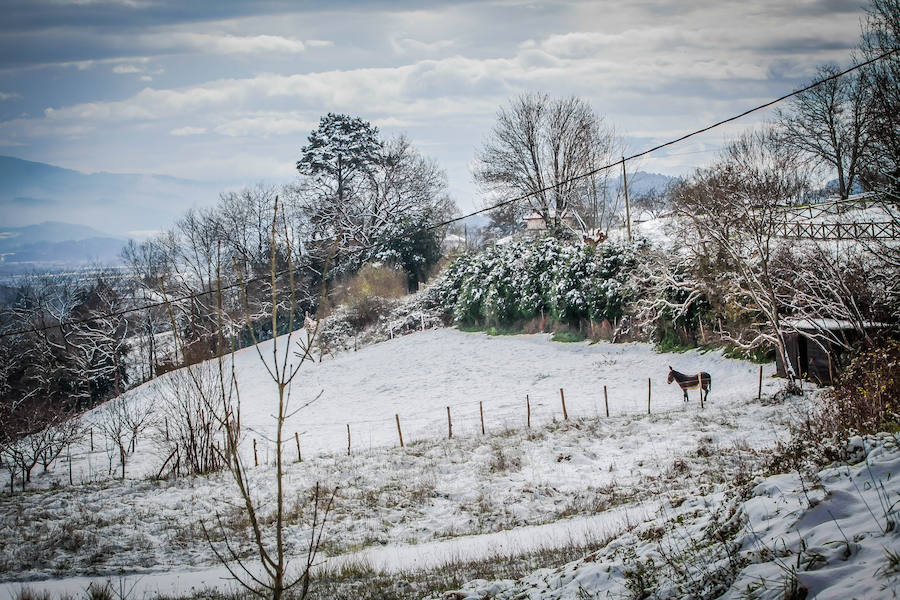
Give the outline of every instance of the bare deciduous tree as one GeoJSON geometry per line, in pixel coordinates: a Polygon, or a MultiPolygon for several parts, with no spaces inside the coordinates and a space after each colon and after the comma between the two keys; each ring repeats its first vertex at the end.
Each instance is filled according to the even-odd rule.
{"type": "Polygon", "coordinates": [[[725,287],[724,293],[732,305],[742,310],[758,314],[765,325],[753,339],[731,339],[740,345],[750,347],[766,342],[772,343],[793,378],[789,361],[784,360],[786,354],[784,336],[787,329],[778,292],[779,280],[772,266],[780,243],[779,226],[783,220],[781,214],[782,207],[796,201],[808,188],[807,170],[793,149],[781,143],[770,129],[744,135],[727,146],[720,159],[709,168],[700,170],[678,190],[675,209],[687,225],[685,239],[701,260],[717,262],[718,279],[725,287]]]}
{"type": "MultiPolygon", "coordinates": [[[[900,202],[900,106],[900,53],[896,52],[867,66],[863,72],[865,84],[871,92],[872,102],[871,119],[869,125],[871,136],[870,151],[866,158],[863,177],[868,189],[881,189],[895,206],[900,202]]],[[[889,51],[900,49],[900,0],[872,0],[865,23],[860,45],[863,56],[867,59],[875,58],[889,51]]]]}
{"type": "MultiPolygon", "coordinates": [[[[196,393],[219,420],[219,425],[225,436],[224,448],[219,451],[221,458],[237,488],[244,513],[249,524],[260,571],[255,571],[241,554],[236,542],[217,513],[215,524],[201,523],[210,547],[232,576],[243,588],[257,597],[281,600],[286,592],[299,586],[299,598],[306,597],[311,583],[311,571],[320,546],[325,522],[334,494],[323,505],[318,483],[312,501],[312,520],[305,565],[296,570],[291,568],[285,536],[286,528],[283,443],[285,420],[316,400],[318,395],[295,409],[290,404],[290,392],[292,383],[311,354],[318,331],[318,324],[307,330],[299,352],[292,352],[295,310],[286,310],[287,334],[271,340],[271,355],[265,355],[251,325],[249,329],[255,350],[275,389],[275,429],[274,433],[275,469],[272,483],[275,491],[274,511],[258,499],[241,452],[240,396],[233,356],[219,355],[216,360],[216,380],[213,386],[201,379],[196,367],[187,368],[186,372],[196,393]]],[[[280,236],[283,240],[288,234],[287,221],[276,197],[272,218],[269,241],[270,247],[270,307],[280,306],[285,300],[279,297],[275,252],[280,236]]],[[[286,254],[288,279],[287,305],[293,307],[297,300],[293,275],[294,255],[292,250],[286,254]]],[[[224,321],[220,278],[216,298],[219,317],[219,337],[221,342],[224,321]]],[[[241,285],[248,327],[252,319],[245,286],[241,285]]],[[[279,331],[279,310],[273,310],[270,315],[272,332],[279,331]]],[[[325,305],[323,276],[321,306],[325,305]]]]}
{"type": "MultiPolygon", "coordinates": [[[[124,480],[126,473],[126,465],[128,457],[135,449],[138,436],[151,424],[154,413],[153,404],[139,399],[133,399],[123,395],[110,401],[98,411],[95,422],[96,426],[111,443],[110,451],[118,454],[121,476],[124,480]]],[[[112,464],[112,455],[109,462],[112,464]]]]}
{"type": "MultiPolygon", "coordinates": [[[[808,156],[818,164],[826,165],[837,174],[838,192],[841,198],[847,198],[853,190],[863,167],[864,157],[868,154],[870,141],[870,124],[872,117],[872,96],[864,78],[855,74],[848,74],[825,82],[792,98],[789,109],[778,113],[779,133],[783,142],[808,156]]],[[[840,72],[839,67],[833,63],[819,67],[815,80],[830,78],[840,72]]]]}
{"type": "Polygon", "coordinates": [[[208,362],[190,366],[166,375],[155,383],[155,388],[163,401],[160,410],[162,420],[157,420],[160,427],[158,444],[163,450],[164,463],[160,470],[161,474],[170,464],[175,474],[194,475],[213,472],[221,469],[223,452],[221,445],[225,441],[221,425],[225,418],[223,403],[214,401],[219,395],[219,385],[214,366],[208,362]]]}
{"type": "MultiPolygon", "coordinates": [[[[619,143],[613,132],[584,100],[575,97],[553,99],[544,94],[524,94],[512,100],[509,106],[499,110],[496,123],[483,147],[476,156],[475,179],[487,195],[489,204],[530,194],[527,205],[541,214],[550,230],[560,230],[565,219],[577,211],[583,220],[596,221],[601,207],[606,207],[607,171],[588,177],[587,173],[614,160],[619,143]]],[[[506,209],[509,219],[521,218],[521,206],[513,204],[506,209]]]]}

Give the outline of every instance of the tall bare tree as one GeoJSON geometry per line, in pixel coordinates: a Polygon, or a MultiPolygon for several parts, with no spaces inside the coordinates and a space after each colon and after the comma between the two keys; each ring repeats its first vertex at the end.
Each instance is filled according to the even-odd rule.
{"type": "Polygon", "coordinates": [[[896,206],[900,201],[900,105],[900,27],[900,0],[872,0],[864,26],[860,46],[864,58],[871,59],[893,50],[892,54],[867,66],[863,72],[864,81],[872,96],[872,118],[870,122],[871,142],[863,174],[867,187],[879,190],[890,197],[890,201],[896,206]]]}
{"type": "MultiPolygon", "coordinates": [[[[554,99],[545,94],[522,94],[498,111],[496,123],[484,145],[476,155],[475,179],[487,196],[489,204],[529,194],[527,205],[538,212],[551,230],[560,230],[564,220],[577,210],[587,214],[587,208],[598,203],[597,193],[606,194],[605,172],[592,178],[584,176],[596,167],[613,161],[616,154],[617,141],[613,132],[585,101],[576,97],[554,99]]],[[[506,209],[514,218],[518,213],[516,206],[506,209]]]]}
{"type": "MultiPolygon", "coordinates": [[[[232,536],[217,515],[215,524],[201,523],[212,550],[237,582],[256,597],[281,600],[288,591],[299,588],[298,597],[304,598],[310,589],[312,569],[321,541],[325,522],[334,494],[322,506],[320,489],[317,483],[312,501],[312,524],[304,565],[297,569],[292,568],[288,551],[285,478],[284,425],[286,420],[318,398],[314,397],[298,407],[291,407],[291,385],[306,362],[312,358],[311,354],[318,330],[318,321],[305,331],[299,352],[293,352],[294,330],[296,326],[294,309],[284,313],[288,321],[285,336],[271,340],[271,354],[265,352],[254,332],[245,287],[241,285],[249,329],[254,348],[275,389],[275,412],[274,435],[275,470],[272,483],[275,491],[274,514],[271,505],[260,502],[241,452],[240,398],[238,380],[234,370],[234,357],[221,354],[216,358],[217,385],[211,388],[195,367],[189,367],[186,372],[193,382],[193,390],[216,417],[225,436],[225,447],[219,451],[221,462],[228,470],[238,490],[243,509],[251,530],[253,545],[260,569],[253,569],[239,551],[232,536]]],[[[287,222],[276,197],[273,209],[269,241],[270,306],[277,307],[283,303],[276,281],[278,272],[276,254],[279,239],[289,236],[287,222]]],[[[297,301],[294,274],[295,251],[286,254],[288,281],[286,302],[292,307],[297,301]]],[[[221,342],[224,320],[220,278],[216,297],[219,319],[219,336],[221,342]]],[[[273,310],[270,315],[272,332],[279,331],[279,310],[273,310]]],[[[324,307],[324,283],[319,306],[324,307]]]]}
{"type": "Polygon", "coordinates": [[[795,376],[786,357],[784,334],[788,331],[778,293],[779,280],[772,266],[780,245],[779,226],[783,223],[781,207],[797,200],[808,188],[808,173],[794,149],[781,143],[777,135],[769,130],[744,135],[727,146],[718,161],[708,168],[700,170],[685,184],[678,187],[675,199],[675,210],[688,225],[685,238],[701,260],[715,262],[730,303],[743,310],[759,315],[765,325],[752,339],[733,339],[737,344],[750,347],[767,341],[774,345],[790,376],[795,376]]]}
{"type": "MultiPolygon", "coordinates": [[[[856,74],[849,74],[827,81],[792,98],[790,108],[777,113],[783,142],[805,154],[818,164],[827,166],[829,170],[837,175],[838,191],[841,198],[847,198],[858,181],[870,143],[870,127],[873,110],[873,102],[871,92],[864,77],[856,74]]],[[[828,64],[818,68],[814,81],[836,76],[841,71],[836,64],[828,64]]]]}

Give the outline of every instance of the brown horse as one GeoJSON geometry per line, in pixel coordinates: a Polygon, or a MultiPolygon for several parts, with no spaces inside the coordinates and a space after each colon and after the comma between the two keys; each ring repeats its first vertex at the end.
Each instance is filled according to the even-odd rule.
{"type": "Polygon", "coordinates": [[[671,384],[673,380],[677,382],[684,394],[684,401],[688,402],[688,390],[700,388],[701,400],[706,400],[711,386],[711,375],[703,371],[693,375],[688,375],[675,371],[670,365],[667,383],[671,384]],[[702,392],[706,392],[705,398],[702,392]]]}

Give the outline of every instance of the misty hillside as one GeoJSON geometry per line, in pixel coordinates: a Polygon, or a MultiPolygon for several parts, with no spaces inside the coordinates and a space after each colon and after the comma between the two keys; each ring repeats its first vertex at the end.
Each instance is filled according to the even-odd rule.
{"type": "Polygon", "coordinates": [[[109,234],[125,237],[129,231],[161,229],[168,226],[188,208],[213,203],[228,184],[197,181],[160,175],[122,174],[102,172],[88,174],[47,164],[0,155],[0,211],[4,216],[4,225],[18,227],[46,221],[51,217],[56,220],[101,227],[109,234]],[[119,210],[126,205],[128,210],[119,210]]]}
{"type": "Polygon", "coordinates": [[[36,271],[45,271],[90,264],[113,264],[118,262],[120,253],[125,242],[125,238],[112,236],[89,226],[53,221],[48,221],[22,227],[0,227],[0,276],[8,276],[36,271]]]}

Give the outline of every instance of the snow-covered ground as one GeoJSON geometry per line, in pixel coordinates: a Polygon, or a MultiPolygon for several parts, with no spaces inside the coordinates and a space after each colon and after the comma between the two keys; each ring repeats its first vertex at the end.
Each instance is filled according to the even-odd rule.
{"type": "MultiPolygon", "coordinates": [[[[748,362],[723,358],[719,352],[660,355],[649,344],[553,343],[548,335],[489,336],[450,329],[435,329],[324,358],[322,362],[306,362],[290,388],[293,408],[321,396],[286,422],[286,436],[299,435],[303,456],[347,451],[347,424],[350,428],[351,452],[399,444],[396,417],[400,419],[404,442],[441,439],[448,434],[447,410],[450,406],[454,436],[467,436],[481,433],[480,417],[483,410],[486,431],[494,432],[523,427],[527,421],[527,397],[531,407],[531,423],[536,426],[563,418],[560,388],[564,390],[567,414],[571,417],[593,417],[605,415],[604,385],[611,416],[646,414],[649,387],[651,414],[698,407],[699,397],[694,391],[686,408],[677,385],[666,385],[669,366],[686,373],[705,371],[712,374],[711,404],[722,407],[756,396],[758,384],[758,367],[748,362]]],[[[246,348],[234,354],[235,373],[239,385],[245,457],[252,461],[252,442],[256,440],[259,463],[273,462],[273,418],[277,405],[276,389],[254,348],[246,348]]],[[[91,482],[118,476],[116,451],[94,426],[93,453],[88,438],[72,448],[73,482],[91,482]]],[[[126,477],[139,478],[157,474],[167,456],[148,440],[139,440],[138,451],[127,460],[126,477]]],[[[168,374],[124,394],[127,401],[160,407],[171,399],[170,379],[178,375],[168,374]]],[[[65,456],[33,483],[40,488],[69,481],[68,463],[65,456]]],[[[771,377],[774,365],[764,367],[764,393],[771,393],[780,384],[771,377]]],[[[105,419],[104,407],[84,416],[87,425],[105,419]]],[[[261,355],[272,364],[273,341],[260,344],[261,355]]],[[[288,349],[283,335],[279,340],[279,353],[298,350],[294,344],[288,349]]],[[[156,421],[156,437],[163,434],[164,424],[160,415],[156,421]]]]}
{"type": "MultiPolygon", "coordinates": [[[[758,366],[712,353],[659,354],[644,344],[560,344],[543,335],[493,337],[450,329],[417,333],[305,365],[293,388],[293,403],[322,394],[321,398],[288,422],[288,433],[300,432],[305,461],[287,466],[286,484],[295,505],[288,533],[288,545],[299,550],[308,538],[305,514],[300,512],[315,481],[338,491],[323,550],[328,556],[360,558],[382,569],[419,567],[426,548],[433,558],[477,555],[502,542],[524,549],[585,526],[576,520],[598,518],[596,535],[602,535],[618,510],[649,512],[659,497],[684,499],[700,489],[707,495],[725,488],[735,476],[759,463],[768,448],[787,435],[787,423],[805,408],[799,399],[778,403],[756,401],[758,366]],[[702,411],[695,392],[687,405],[677,387],[664,384],[669,365],[686,372],[706,371],[712,374],[712,393],[702,411]],[[399,448],[394,414],[400,416],[406,448],[399,448]],[[446,406],[451,406],[454,439],[447,440],[446,406]],[[564,388],[569,421],[563,421],[559,389],[564,388]],[[532,429],[526,429],[526,394],[531,402],[532,429]],[[479,402],[483,403],[487,435],[481,436],[479,402]],[[346,455],[346,423],[351,424],[351,456],[346,455]],[[608,391],[610,418],[605,417],[603,385],[608,391]],[[648,379],[652,414],[647,416],[648,379]],[[526,525],[549,528],[528,533],[526,525]],[[505,536],[476,541],[479,535],[505,536]]],[[[83,580],[63,579],[76,575],[113,576],[136,572],[149,587],[162,576],[182,582],[181,592],[222,573],[199,527],[219,513],[232,533],[244,532],[233,484],[225,473],[163,481],[152,480],[164,457],[153,449],[153,434],[140,439],[124,482],[110,478],[101,436],[95,431],[93,454],[85,443],[73,450],[73,486],[68,485],[68,463],[63,459],[35,479],[29,492],[0,498],[0,571],[9,591],[25,578],[53,578],[72,591],[84,589],[83,580]]],[[[241,391],[246,457],[256,437],[261,464],[249,473],[258,499],[272,498],[272,466],[265,464],[275,395],[254,348],[236,353],[235,368],[241,391]]],[[[161,405],[166,377],[129,392],[130,402],[161,405]]],[[[779,388],[770,364],[764,368],[764,400],[779,388]]]]}
{"type": "Polygon", "coordinates": [[[517,581],[473,580],[458,590],[441,595],[455,600],[510,599],[538,599],[579,600],[583,598],[651,597],[658,598],[713,597],[731,599],[756,598],[876,599],[900,597],[900,449],[896,436],[885,435],[860,441],[856,464],[828,467],[809,479],[795,473],[758,479],[746,487],[746,496],[715,493],[688,499],[664,515],[641,522],[600,550],[557,569],[542,569],[517,581]]]}

